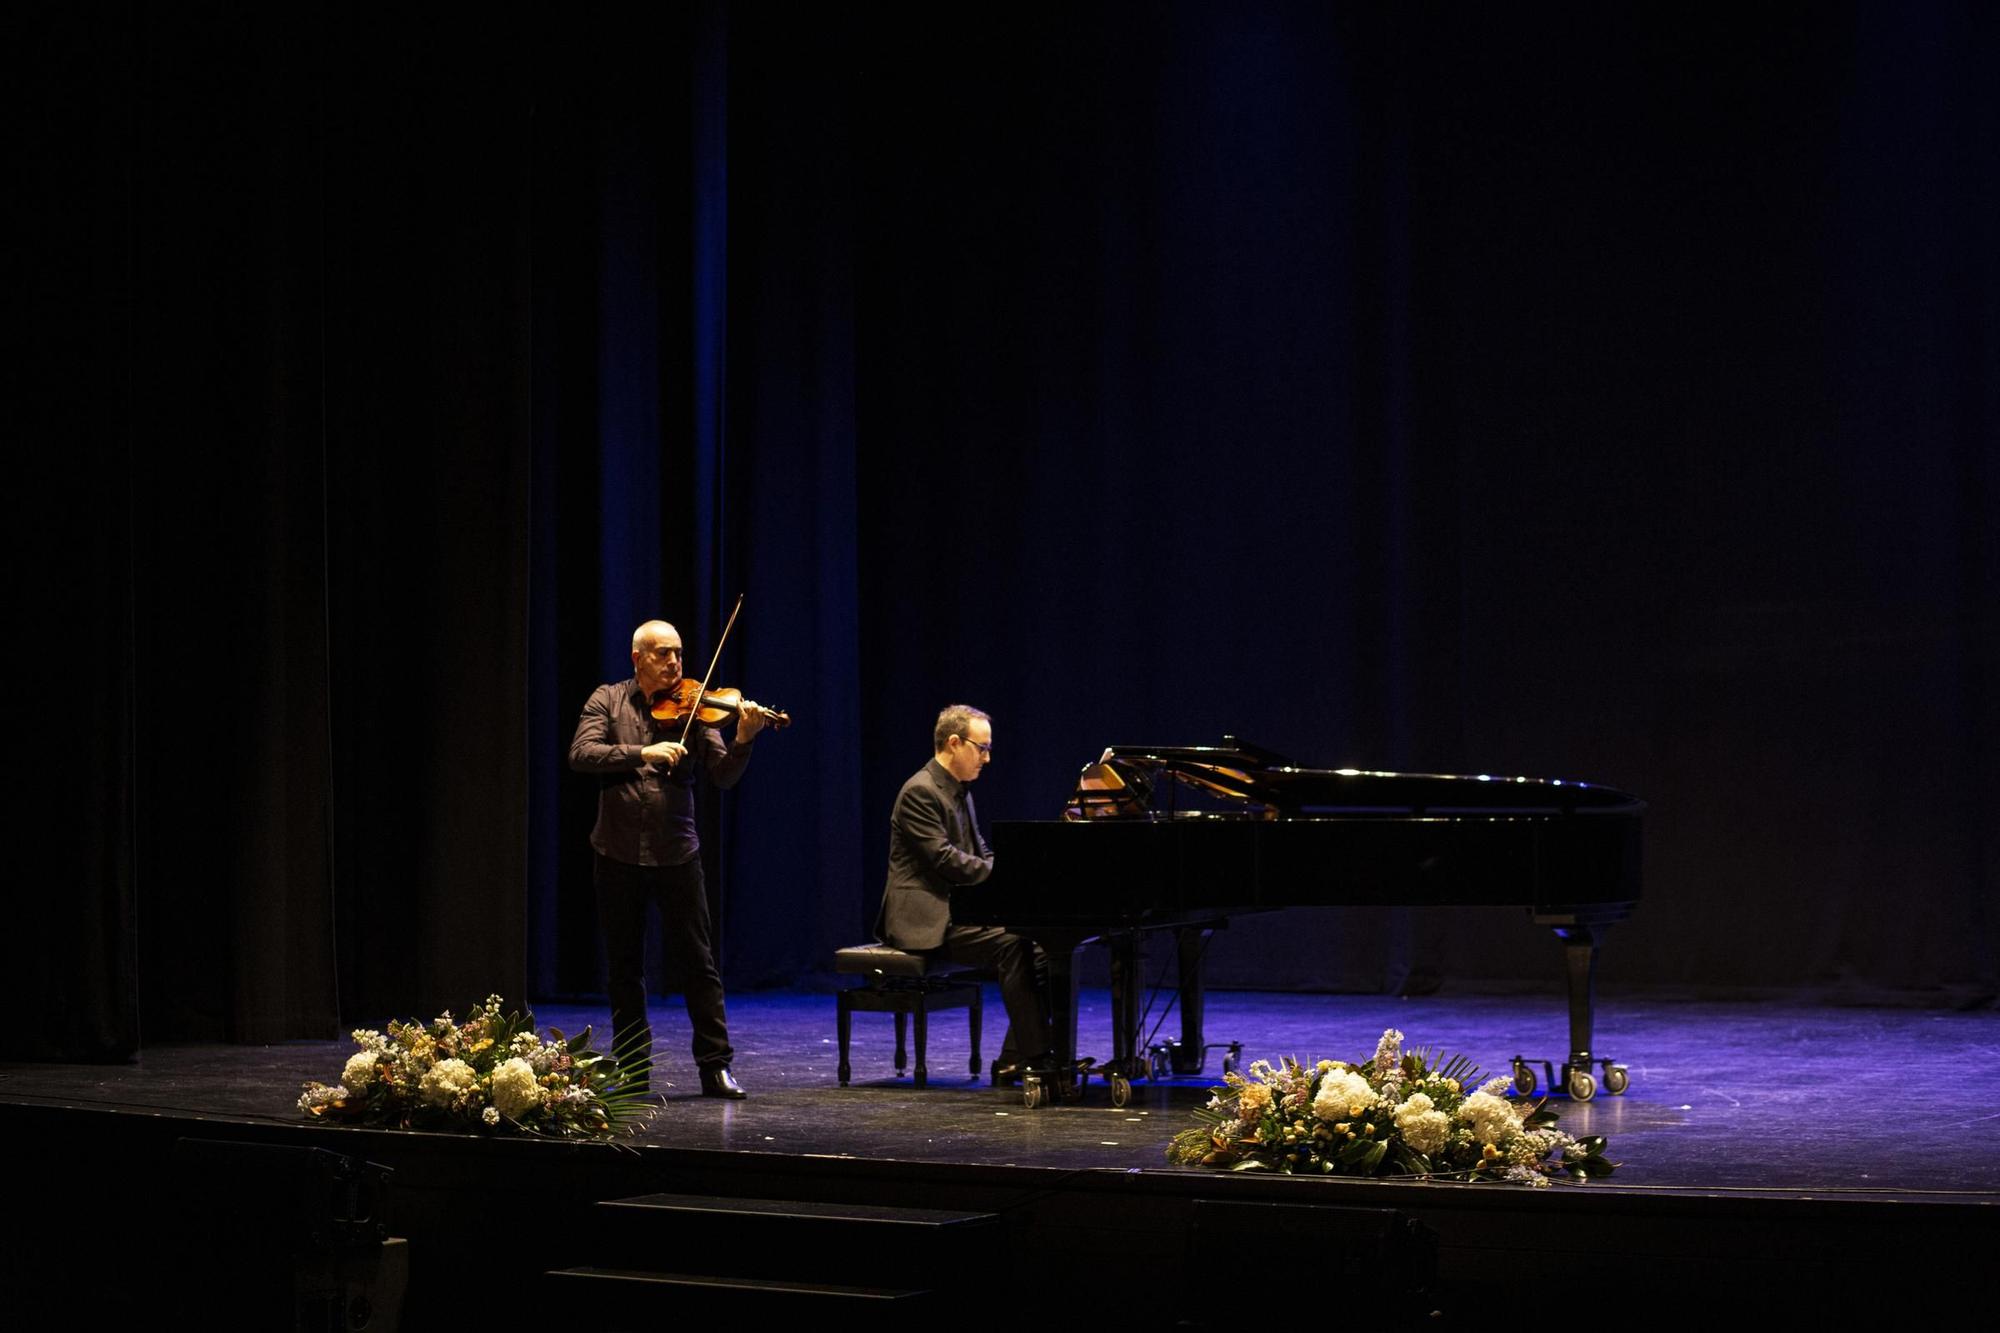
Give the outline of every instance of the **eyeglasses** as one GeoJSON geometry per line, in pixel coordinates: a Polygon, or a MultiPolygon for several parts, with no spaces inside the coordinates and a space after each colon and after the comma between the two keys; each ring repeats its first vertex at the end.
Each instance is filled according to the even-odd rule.
{"type": "Polygon", "coordinates": [[[993,746],[989,743],[979,743],[970,741],[968,737],[958,736],[962,743],[970,747],[975,748],[985,757],[990,759],[993,746]]]}

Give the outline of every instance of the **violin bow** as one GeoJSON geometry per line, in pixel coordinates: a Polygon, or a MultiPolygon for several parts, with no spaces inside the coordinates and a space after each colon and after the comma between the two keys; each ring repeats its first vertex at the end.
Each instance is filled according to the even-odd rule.
{"type": "Polygon", "coordinates": [[[680,744],[685,745],[696,717],[718,664],[721,652],[742,608],[744,597],[740,592],[737,601],[719,639],[709,667],[702,680],[696,699],[685,720],[680,744]]]}

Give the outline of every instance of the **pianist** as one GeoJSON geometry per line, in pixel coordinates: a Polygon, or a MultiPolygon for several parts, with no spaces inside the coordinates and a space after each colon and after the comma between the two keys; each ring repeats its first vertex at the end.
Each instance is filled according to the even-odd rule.
{"type": "Polygon", "coordinates": [[[933,729],[934,753],[930,761],[903,785],[892,811],[888,877],[875,931],[884,942],[905,951],[939,954],[955,962],[996,969],[1010,1024],[997,1064],[1001,1070],[1042,1061],[1049,1044],[1045,1009],[1036,980],[1041,964],[1034,944],[999,927],[954,926],[949,916],[952,887],[982,883],[991,874],[994,857],[978,827],[969,788],[991,760],[992,728],[987,714],[966,705],[951,705],[940,713],[933,729]]]}

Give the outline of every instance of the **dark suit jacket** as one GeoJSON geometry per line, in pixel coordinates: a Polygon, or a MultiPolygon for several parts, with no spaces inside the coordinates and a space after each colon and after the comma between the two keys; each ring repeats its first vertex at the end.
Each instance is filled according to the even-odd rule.
{"type": "Polygon", "coordinates": [[[954,886],[981,883],[992,871],[992,853],[979,831],[969,794],[934,758],[902,786],[892,811],[888,877],[876,929],[882,941],[903,950],[924,951],[940,948],[950,921],[950,892],[954,886]]]}

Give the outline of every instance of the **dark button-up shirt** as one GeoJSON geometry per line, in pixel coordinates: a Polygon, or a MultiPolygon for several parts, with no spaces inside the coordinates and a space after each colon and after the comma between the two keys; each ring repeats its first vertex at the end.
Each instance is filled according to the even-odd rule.
{"type": "Polygon", "coordinates": [[[644,761],[640,751],[657,741],[679,739],[678,723],[666,734],[657,736],[648,703],[634,678],[598,687],[584,706],[568,753],[571,768],[597,775],[600,782],[598,817],[590,839],[594,850],[611,859],[639,866],[681,865],[693,859],[700,850],[695,826],[694,775],[698,765],[717,788],[732,788],[746,770],[752,746],[729,747],[717,729],[697,722],[688,737],[689,754],[671,773],[644,761]]]}

